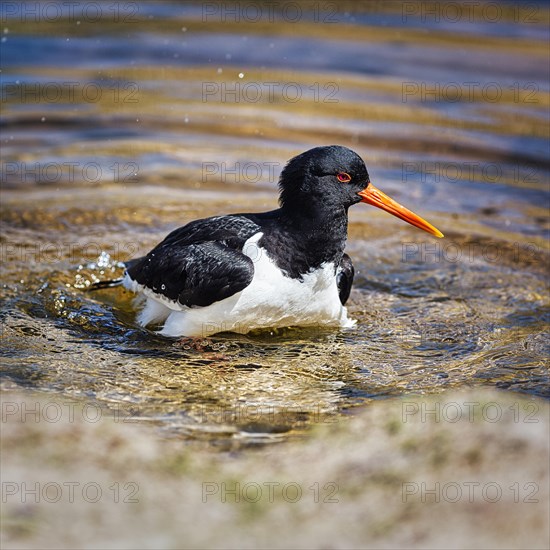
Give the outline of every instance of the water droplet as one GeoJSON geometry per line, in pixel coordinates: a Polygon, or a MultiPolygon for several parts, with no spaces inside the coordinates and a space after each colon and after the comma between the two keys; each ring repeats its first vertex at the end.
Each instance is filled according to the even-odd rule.
{"type": "Polygon", "coordinates": [[[100,267],[107,267],[109,266],[111,262],[111,258],[109,254],[107,252],[103,251],[102,251],[99,256],[97,261],[97,265],[100,267]]]}

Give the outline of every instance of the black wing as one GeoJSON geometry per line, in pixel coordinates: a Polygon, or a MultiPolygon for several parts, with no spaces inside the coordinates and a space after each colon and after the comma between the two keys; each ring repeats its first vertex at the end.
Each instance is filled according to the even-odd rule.
{"type": "Polygon", "coordinates": [[[354,268],[350,257],[344,253],[337,272],[337,284],[340,300],[342,305],[345,305],[349,297],[351,290],[354,277],[354,268]]]}
{"type": "Polygon", "coordinates": [[[242,216],[223,216],[194,221],[170,233],[163,241],[144,257],[127,263],[127,272],[131,279],[160,295],[178,303],[183,306],[206,306],[226,298],[246,288],[253,278],[254,270],[252,259],[242,253],[243,245],[249,237],[260,231],[260,227],[250,219],[242,216]]]}

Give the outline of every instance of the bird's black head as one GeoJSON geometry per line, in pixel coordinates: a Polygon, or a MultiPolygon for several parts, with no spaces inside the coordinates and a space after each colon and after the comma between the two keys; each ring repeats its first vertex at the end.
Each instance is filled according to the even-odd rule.
{"type": "Polygon", "coordinates": [[[313,148],[291,159],[282,171],[279,183],[281,207],[294,218],[307,216],[317,218],[321,223],[328,218],[327,213],[334,213],[338,216],[345,216],[349,207],[357,202],[364,202],[382,209],[438,237],[443,237],[442,233],[430,224],[386,195],[371,184],[365,163],[354,151],[342,146],[333,145],[313,148]]]}
{"type": "Polygon", "coordinates": [[[319,202],[329,207],[348,207],[362,200],[358,193],[366,188],[370,181],[368,172],[364,162],[354,151],[342,146],[333,145],[313,148],[291,159],[282,171],[279,183],[281,207],[290,208],[302,208],[305,203],[310,204],[319,202]]]}

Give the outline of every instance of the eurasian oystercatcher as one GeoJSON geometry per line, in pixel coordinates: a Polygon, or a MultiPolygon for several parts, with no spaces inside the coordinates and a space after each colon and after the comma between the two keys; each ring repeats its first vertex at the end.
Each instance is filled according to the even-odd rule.
{"type": "Polygon", "coordinates": [[[344,250],[347,238],[348,208],[359,201],[374,205],[438,237],[443,237],[442,233],[426,221],[394,201],[371,184],[366,165],[357,154],[348,148],[333,145],[313,148],[291,159],[282,171],[280,178],[280,208],[270,212],[223,215],[193,221],[173,231],[146,256],[126,262],[124,279],[99,283],[96,288],[121,284],[141,297],[141,309],[136,320],[141,326],[162,325],[160,334],[172,337],[203,337],[225,331],[246,333],[254,329],[312,325],[350,327],[356,323],[348,317],[344,306],[349,296],[354,276],[353,264],[344,250]]]}

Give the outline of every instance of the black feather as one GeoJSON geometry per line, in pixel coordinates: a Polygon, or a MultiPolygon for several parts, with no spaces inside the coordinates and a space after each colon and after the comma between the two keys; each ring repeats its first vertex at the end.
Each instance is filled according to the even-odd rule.
{"type": "Polygon", "coordinates": [[[341,304],[345,306],[350,294],[354,277],[354,267],[351,258],[347,254],[343,254],[343,256],[338,269],[337,276],[337,285],[341,304]]]}
{"type": "Polygon", "coordinates": [[[245,288],[252,282],[254,271],[252,259],[241,252],[247,239],[259,230],[258,226],[249,219],[239,216],[223,216],[194,221],[172,232],[146,256],[128,264],[127,272],[131,279],[160,295],[185,306],[206,306],[229,297],[245,288]]]}
{"type": "Polygon", "coordinates": [[[95,282],[89,285],[86,289],[88,291],[92,291],[119,286],[123,283],[123,278],[119,278],[117,279],[113,279],[95,282]]]}

